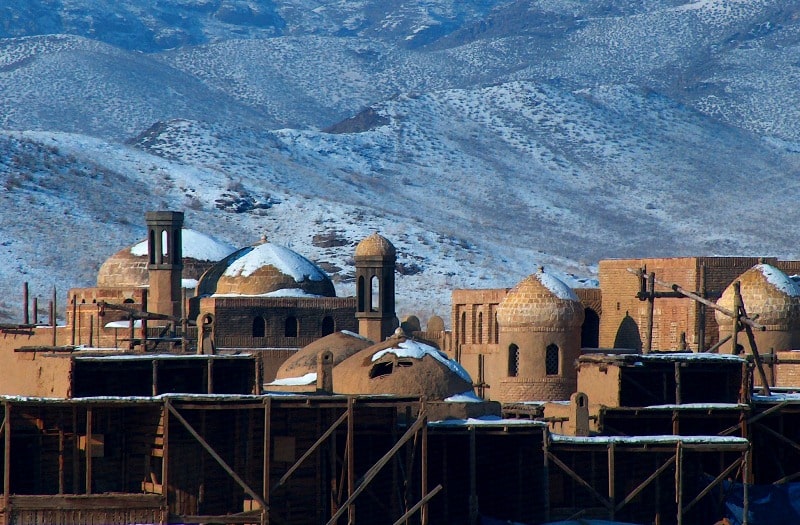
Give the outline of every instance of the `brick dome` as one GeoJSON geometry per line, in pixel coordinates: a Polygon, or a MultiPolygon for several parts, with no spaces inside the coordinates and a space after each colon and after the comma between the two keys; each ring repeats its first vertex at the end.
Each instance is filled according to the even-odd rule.
{"type": "Polygon", "coordinates": [[[398,329],[395,335],[382,342],[364,349],[341,362],[333,371],[333,391],[340,394],[381,395],[388,394],[403,396],[423,396],[430,400],[443,400],[449,397],[472,391],[472,379],[459,363],[450,359],[440,350],[420,341],[408,338],[398,329]]]}
{"type": "Polygon", "coordinates": [[[283,379],[300,377],[317,371],[317,358],[323,351],[330,351],[333,355],[333,363],[334,367],[349,357],[370,346],[374,345],[374,342],[359,335],[348,331],[340,331],[323,337],[304,347],[284,362],[277,372],[276,379],[283,379]]]}
{"type": "Polygon", "coordinates": [[[323,270],[304,257],[287,248],[266,242],[237,251],[218,263],[203,276],[198,284],[198,295],[280,296],[293,296],[336,297],[334,285],[323,270]]]}
{"type": "MultiPolygon", "coordinates": [[[[107,288],[136,288],[148,286],[149,282],[147,247],[147,240],[142,240],[134,245],[124,248],[107,259],[100,267],[97,277],[97,286],[107,288]]],[[[184,280],[199,280],[202,274],[216,263],[235,251],[235,247],[194,230],[183,228],[182,233],[182,242],[183,266],[182,275],[184,280]]]]}
{"type": "Polygon", "coordinates": [[[361,241],[357,246],[355,252],[355,257],[378,257],[391,258],[396,257],[396,250],[392,243],[382,236],[376,233],[373,233],[361,241]]]}
{"type": "MultiPolygon", "coordinates": [[[[796,328],[800,319],[800,287],[781,270],[768,264],[758,264],[745,272],[737,279],[740,283],[740,291],[745,309],[749,317],[753,318],[757,314],[756,322],[766,326],[771,330],[790,330],[796,328]]],[[[734,286],[730,284],[716,303],[720,306],[732,311],[734,306],[734,286]]],[[[715,310],[715,316],[718,324],[728,326],[732,324],[733,319],[715,310]]]]}
{"type": "Polygon", "coordinates": [[[540,268],[538,272],[529,276],[515,286],[506,296],[497,308],[497,318],[500,328],[557,330],[580,327],[584,319],[584,309],[579,299],[572,289],[557,278],[540,268]]]}

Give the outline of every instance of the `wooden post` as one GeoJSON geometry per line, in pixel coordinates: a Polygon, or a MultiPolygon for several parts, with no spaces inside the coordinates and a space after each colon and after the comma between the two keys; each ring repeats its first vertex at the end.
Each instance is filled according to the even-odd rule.
{"type": "Polygon", "coordinates": [[[65,465],[64,457],[65,449],[65,436],[62,417],[60,412],[58,426],[58,493],[63,495],[65,488],[65,473],[64,469],[65,465]]]}
{"type": "Polygon", "coordinates": [[[4,512],[7,522],[10,522],[9,518],[10,512],[10,489],[11,475],[10,471],[11,455],[11,404],[7,400],[4,404],[4,469],[3,475],[4,495],[4,512]]]}
{"type": "Polygon", "coordinates": [[[262,525],[269,525],[270,519],[269,513],[270,499],[270,478],[271,460],[270,456],[271,452],[271,397],[266,397],[264,401],[264,430],[263,453],[263,468],[262,479],[263,489],[262,494],[267,507],[262,514],[262,525]]]}
{"type": "Polygon", "coordinates": [[[682,396],[681,392],[682,388],[681,381],[681,363],[676,361],[674,364],[675,393],[675,403],[679,405],[682,404],[682,396]]]}
{"type": "Polygon", "coordinates": [[[27,281],[23,283],[23,324],[28,325],[29,323],[29,287],[27,281]]]}
{"type": "Polygon", "coordinates": [[[147,352],[148,349],[147,344],[147,321],[148,295],[148,291],[143,289],[142,292],[142,308],[141,331],[141,343],[140,348],[142,352],[147,352]]]}
{"type": "Polygon", "coordinates": [[[85,475],[85,494],[92,494],[92,427],[93,411],[91,406],[88,406],[86,410],[86,422],[85,445],[85,466],[86,470],[85,475]]]}
{"type": "Polygon", "coordinates": [[[49,312],[50,318],[50,324],[52,328],[52,346],[56,347],[57,343],[57,333],[56,328],[57,324],[56,315],[56,288],[57,287],[53,286],[52,297],[50,304],[49,312]]]}
{"type": "Polygon", "coordinates": [[[741,328],[739,319],[739,315],[742,304],[742,300],[740,292],[740,281],[733,282],[734,292],[734,302],[733,309],[734,313],[732,325],[731,343],[732,355],[738,355],[739,353],[738,333],[741,328]]]}
{"type": "Polygon", "coordinates": [[[153,359],[152,366],[152,396],[156,396],[159,395],[158,382],[158,366],[159,362],[157,359],[153,359]]]}
{"type": "Polygon", "coordinates": [[[72,408],[72,429],[73,437],[72,444],[73,448],[72,455],[73,460],[72,462],[73,478],[72,482],[74,494],[80,494],[80,467],[79,458],[80,454],[78,425],[77,406],[73,405],[72,408]]]}
{"type": "Polygon", "coordinates": [[[751,475],[751,462],[752,442],[748,447],[747,451],[745,451],[743,461],[742,481],[743,491],[743,518],[742,525],[748,525],[749,521],[748,517],[749,511],[749,487],[751,475]]]}
{"type": "MultiPolygon", "coordinates": [[[[698,320],[697,335],[698,339],[697,344],[697,352],[704,352],[705,348],[706,311],[706,306],[702,303],[698,303],[697,306],[698,310],[698,314],[697,318],[698,320]]],[[[704,263],[701,263],[700,268],[700,296],[707,299],[706,274],[706,267],[704,263]]]]}
{"type": "Polygon", "coordinates": [[[615,491],[615,447],[614,443],[609,443],[607,448],[608,464],[608,499],[610,503],[609,514],[609,520],[613,521],[615,518],[615,508],[616,504],[615,491]]]}
{"type": "Polygon", "coordinates": [[[75,346],[76,340],[77,313],[77,296],[73,294],[72,299],[71,332],[71,345],[75,346]]]}
{"type": "Polygon", "coordinates": [[[214,393],[214,380],[213,363],[213,359],[210,355],[207,359],[207,365],[206,369],[207,375],[207,393],[210,394],[214,393]]]}
{"type": "Polygon", "coordinates": [[[469,525],[477,525],[479,520],[479,503],[477,493],[476,438],[476,429],[474,425],[469,426],[469,474],[470,478],[469,511],[469,525]]]}
{"type": "Polygon", "coordinates": [[[34,325],[38,325],[38,297],[34,297],[33,300],[32,307],[33,319],[33,323],[34,325]]]}
{"type": "Polygon", "coordinates": [[[90,323],[89,324],[89,332],[88,341],[89,347],[93,347],[94,346],[93,342],[94,322],[94,317],[92,314],[89,319],[90,323]]]}
{"type": "MultiPolygon", "coordinates": [[[[182,334],[181,342],[182,352],[184,353],[188,353],[188,331],[189,323],[188,319],[184,316],[181,320],[182,334]]],[[[201,343],[198,336],[198,349],[201,343]]],[[[200,330],[198,327],[198,332],[200,330]]]]}
{"type": "MultiPolygon", "coordinates": [[[[355,490],[355,479],[354,440],[354,397],[348,397],[347,407],[348,415],[348,422],[346,447],[347,451],[347,469],[348,499],[353,497],[355,490]]],[[[348,525],[355,525],[355,506],[351,503],[348,508],[348,525]]]]}
{"type": "Polygon", "coordinates": [[[428,506],[426,498],[428,494],[428,474],[427,470],[428,462],[428,449],[427,414],[425,400],[423,399],[421,403],[420,413],[419,417],[423,418],[423,424],[421,430],[422,437],[421,442],[421,497],[425,502],[422,507],[420,513],[421,525],[428,525],[428,506]]]}
{"type": "Polygon", "coordinates": [[[684,453],[681,441],[676,444],[676,458],[675,485],[677,509],[677,525],[682,525],[683,523],[683,464],[683,455],[684,453]]]}
{"type": "Polygon", "coordinates": [[[164,503],[166,508],[169,509],[169,504],[168,500],[169,496],[169,481],[168,477],[169,473],[168,465],[169,461],[169,447],[168,443],[169,435],[169,408],[168,410],[169,399],[166,399],[162,407],[162,433],[163,437],[162,454],[162,471],[161,476],[162,494],[164,497],[164,503]]]}
{"type": "Polygon", "coordinates": [[[654,308],[655,296],[655,274],[652,272],[648,273],[646,278],[647,292],[647,302],[646,337],[643,354],[647,354],[652,351],[653,337],[654,308]]]}

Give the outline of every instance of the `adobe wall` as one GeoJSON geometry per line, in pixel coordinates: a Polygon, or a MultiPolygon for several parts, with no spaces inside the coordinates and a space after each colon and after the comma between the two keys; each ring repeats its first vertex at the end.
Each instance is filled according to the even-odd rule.
{"type": "Polygon", "coordinates": [[[67,398],[70,394],[71,360],[68,355],[57,355],[45,352],[15,352],[13,348],[16,343],[24,343],[17,346],[33,346],[39,344],[51,345],[52,329],[38,329],[36,336],[24,341],[17,339],[13,345],[5,338],[2,351],[0,351],[0,395],[10,395],[40,397],[56,397],[67,398]]]}
{"type": "Polygon", "coordinates": [[[498,330],[496,319],[496,311],[497,307],[507,294],[510,289],[504,288],[502,289],[483,289],[475,290],[461,289],[453,290],[451,298],[452,310],[451,324],[453,333],[453,343],[457,355],[461,346],[467,344],[497,344],[498,330]]]}
{"type": "MultiPolygon", "coordinates": [[[[758,262],[758,258],[748,257],[688,257],[684,258],[619,259],[600,261],[598,274],[602,293],[602,314],[600,324],[600,346],[606,348],[635,348],[640,351],[646,338],[647,303],[635,297],[640,288],[639,278],[627,270],[646,267],[646,272],[654,272],[657,280],[677,284],[688,291],[699,292],[701,266],[705,266],[706,293],[714,301],[733,280],[758,262]]],[[[680,348],[682,332],[686,334],[687,348],[696,351],[699,345],[699,303],[690,299],[676,298],[660,298],[655,300],[653,330],[653,349],[664,350],[676,350],[680,348]]],[[[718,339],[718,328],[712,311],[707,311],[705,317],[705,348],[711,347],[718,339]]],[[[656,285],[656,291],[670,291],[656,285]]]]}
{"type": "Polygon", "coordinates": [[[617,407],[620,403],[620,381],[621,375],[619,366],[603,363],[581,362],[578,367],[577,372],[577,391],[585,393],[588,397],[590,406],[601,406],[617,407]]]}

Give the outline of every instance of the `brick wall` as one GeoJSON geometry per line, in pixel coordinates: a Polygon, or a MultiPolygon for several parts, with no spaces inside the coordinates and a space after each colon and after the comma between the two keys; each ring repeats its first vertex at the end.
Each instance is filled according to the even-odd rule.
{"type": "Polygon", "coordinates": [[[504,402],[509,401],[513,402],[522,401],[543,401],[568,400],[577,387],[576,381],[559,377],[553,377],[534,380],[529,380],[521,378],[507,378],[500,381],[496,388],[491,393],[492,399],[504,402]]]}

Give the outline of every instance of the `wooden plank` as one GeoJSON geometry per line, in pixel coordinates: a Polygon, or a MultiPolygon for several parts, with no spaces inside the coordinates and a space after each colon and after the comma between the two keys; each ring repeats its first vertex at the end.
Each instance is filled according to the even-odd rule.
{"type": "Polygon", "coordinates": [[[270,494],[274,493],[278,488],[285,484],[291,475],[312,455],[328,438],[348,417],[348,412],[344,412],[317,440],[288,470],[281,478],[275,486],[275,487],[271,489],[270,494]]]}
{"type": "MultiPolygon", "coordinates": [[[[262,497],[251,488],[247,484],[217,453],[208,443],[175,408],[171,406],[171,404],[168,399],[164,404],[167,409],[217,462],[234,480],[244,491],[260,504],[262,509],[267,509],[268,507],[262,497]]],[[[165,453],[166,451],[166,439],[165,441],[165,453]]]]}
{"type": "Polygon", "coordinates": [[[415,513],[424,505],[444,488],[439,484],[406,512],[405,514],[395,521],[393,525],[399,525],[403,523],[415,513]]]}
{"type": "Polygon", "coordinates": [[[716,486],[724,480],[732,471],[743,463],[744,459],[743,456],[732,463],[732,464],[721,473],[708,485],[689,503],[684,508],[684,513],[688,512],[694,505],[712,490],[716,486]]]}
{"type": "Polygon", "coordinates": [[[674,454],[645,480],[632,490],[624,500],[617,505],[615,510],[618,511],[628,504],[652,482],[657,479],[659,475],[672,465],[676,460],[676,456],[674,454]]]}
{"type": "Polygon", "coordinates": [[[152,494],[95,494],[93,495],[11,495],[11,501],[15,510],[98,510],[119,509],[123,510],[136,509],[159,509],[166,503],[162,495],[152,494]]]}
{"type": "Polygon", "coordinates": [[[592,494],[597,500],[599,502],[605,506],[607,510],[611,510],[611,503],[594,489],[595,488],[585,480],[551,452],[546,452],[548,459],[552,461],[567,474],[592,494]]]}

